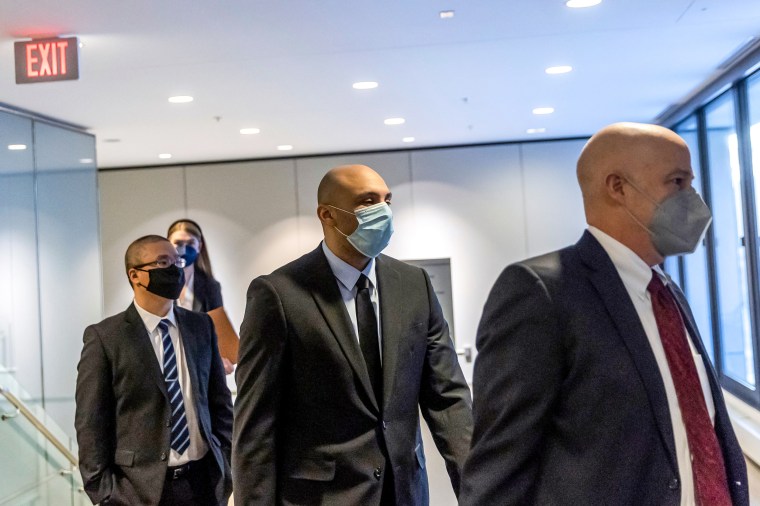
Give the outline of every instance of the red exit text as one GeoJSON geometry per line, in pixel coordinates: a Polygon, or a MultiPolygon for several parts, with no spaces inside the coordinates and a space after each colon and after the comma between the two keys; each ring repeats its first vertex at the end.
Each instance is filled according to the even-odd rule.
{"type": "Polygon", "coordinates": [[[74,80],[79,78],[78,59],[78,45],[76,37],[65,38],[39,39],[14,43],[16,74],[16,84],[65,80],[74,80]]]}

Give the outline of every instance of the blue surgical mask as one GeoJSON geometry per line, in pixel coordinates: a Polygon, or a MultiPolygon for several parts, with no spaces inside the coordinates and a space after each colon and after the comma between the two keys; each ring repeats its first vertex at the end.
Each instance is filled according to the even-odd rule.
{"type": "Polygon", "coordinates": [[[197,250],[192,246],[186,245],[176,247],[177,252],[185,261],[185,267],[192,265],[196,260],[199,254],[198,250],[197,250]]]}
{"type": "Polygon", "coordinates": [[[393,233],[392,214],[390,207],[385,201],[377,204],[351,212],[328,204],[330,207],[355,216],[358,222],[358,226],[352,234],[348,235],[334,227],[339,233],[346,237],[348,242],[360,253],[365,256],[371,258],[377,257],[387,246],[393,233]]]}

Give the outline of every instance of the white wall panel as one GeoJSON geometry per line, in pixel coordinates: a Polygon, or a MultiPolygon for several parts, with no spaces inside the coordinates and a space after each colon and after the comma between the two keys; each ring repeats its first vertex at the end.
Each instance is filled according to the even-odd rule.
{"type": "Polygon", "coordinates": [[[525,185],[525,196],[527,243],[527,256],[531,257],[559,249],[577,242],[586,226],[581,194],[576,177],[576,162],[586,140],[568,140],[547,142],[525,143],[521,145],[523,170],[525,185]]]}
{"type": "Polygon", "coordinates": [[[185,186],[182,167],[178,167],[165,168],[106,171],[99,172],[99,176],[104,302],[104,316],[108,316],[124,311],[131,302],[133,296],[124,269],[124,255],[130,243],[143,235],[152,234],[164,235],[172,221],[185,215],[185,186]]]}
{"type": "Polygon", "coordinates": [[[224,304],[234,327],[238,331],[244,314],[247,288],[254,277],[271,272],[285,263],[299,256],[296,203],[295,162],[291,159],[270,161],[191,166],[186,168],[188,217],[198,222],[208,243],[214,276],[222,285],[224,304]]]}
{"type": "MultiPolygon", "coordinates": [[[[474,344],[475,332],[487,294],[499,273],[508,264],[525,256],[525,221],[518,147],[512,145],[448,149],[414,152],[412,158],[416,223],[414,258],[451,258],[455,334],[458,347],[474,344]]],[[[471,366],[463,364],[469,379],[471,366]]]]}

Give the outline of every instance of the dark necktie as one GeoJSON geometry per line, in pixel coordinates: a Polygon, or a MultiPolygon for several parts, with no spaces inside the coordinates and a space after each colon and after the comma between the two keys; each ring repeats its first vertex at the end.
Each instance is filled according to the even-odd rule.
{"type": "Polygon", "coordinates": [[[169,332],[169,326],[171,322],[164,318],[158,325],[161,335],[164,353],[163,358],[163,368],[166,387],[170,402],[171,410],[171,422],[172,424],[170,436],[171,440],[170,446],[181,455],[186,451],[190,443],[190,438],[179,377],[175,351],[171,339],[169,332]]]}
{"type": "Polygon", "coordinates": [[[357,323],[360,346],[364,360],[375,395],[378,404],[382,404],[382,369],[380,356],[377,320],[373,305],[370,296],[370,280],[362,273],[356,284],[357,292],[355,301],[356,307],[357,323]]]}
{"type": "Polygon", "coordinates": [[[710,419],[693,356],[689,345],[680,312],[672,294],[664,285],[655,271],[647,288],[651,295],[653,311],[674,384],[692,458],[692,468],[697,504],[703,506],[731,506],[731,501],[723,456],[716,434],[710,419]]]}

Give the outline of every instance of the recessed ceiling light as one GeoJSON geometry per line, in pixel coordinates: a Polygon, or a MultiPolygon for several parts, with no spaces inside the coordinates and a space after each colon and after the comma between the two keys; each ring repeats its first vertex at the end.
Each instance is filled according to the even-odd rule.
{"type": "Polygon", "coordinates": [[[449,19],[454,17],[455,11],[453,10],[448,10],[444,11],[440,11],[439,14],[440,19],[449,19]]]}
{"type": "Polygon", "coordinates": [[[25,150],[27,149],[27,145],[23,144],[11,144],[9,145],[8,146],[8,150],[25,150]]]}
{"type": "Polygon", "coordinates": [[[172,155],[168,153],[163,153],[158,155],[158,157],[161,159],[168,159],[172,158],[172,155]]]}
{"type": "Polygon", "coordinates": [[[378,82],[367,81],[365,82],[357,82],[353,83],[352,87],[355,89],[359,90],[363,90],[374,89],[378,87],[378,82]]]}
{"type": "Polygon", "coordinates": [[[78,161],[82,164],[89,164],[93,163],[93,159],[91,158],[83,158],[78,161]]]}
{"type": "Polygon", "coordinates": [[[554,112],[554,108],[550,107],[537,107],[539,108],[535,108],[532,110],[533,114],[538,115],[542,115],[551,114],[554,112]]]}
{"type": "Polygon", "coordinates": [[[107,138],[102,140],[103,143],[117,143],[121,141],[120,139],[116,138],[107,138]]]}
{"type": "Polygon", "coordinates": [[[415,137],[404,137],[401,142],[410,143],[415,141],[415,137]]]}
{"type": "Polygon", "coordinates": [[[387,125],[400,125],[405,123],[405,119],[403,118],[398,117],[396,118],[389,118],[384,120],[384,124],[387,125]]]}
{"type": "Polygon", "coordinates": [[[169,97],[168,101],[171,103],[188,103],[193,101],[195,99],[191,96],[171,96],[173,97],[169,97]]]}
{"type": "Polygon", "coordinates": [[[564,65],[562,66],[555,66],[546,68],[545,71],[548,74],[562,74],[571,72],[573,70],[572,66],[564,65]]]}
{"type": "Polygon", "coordinates": [[[546,128],[530,128],[526,130],[526,133],[531,134],[543,133],[546,132],[546,128]]]}
{"type": "Polygon", "coordinates": [[[281,151],[289,151],[293,149],[293,146],[291,145],[281,145],[277,146],[277,149],[281,151]]]}
{"type": "Polygon", "coordinates": [[[244,128],[240,129],[240,134],[247,135],[251,135],[260,133],[260,129],[256,128],[244,128]]]}
{"type": "Polygon", "coordinates": [[[601,3],[602,0],[566,0],[566,6],[572,8],[583,8],[595,6],[601,3]]]}

